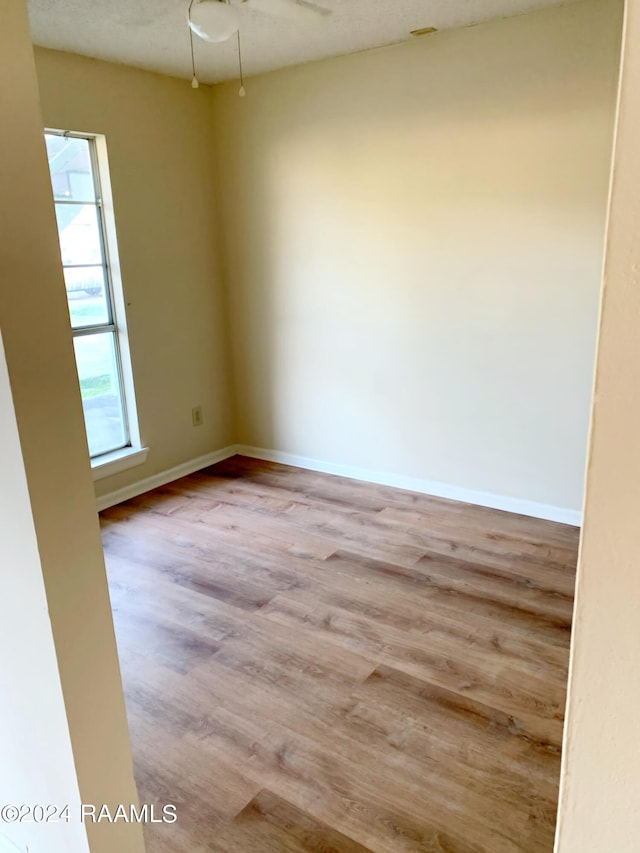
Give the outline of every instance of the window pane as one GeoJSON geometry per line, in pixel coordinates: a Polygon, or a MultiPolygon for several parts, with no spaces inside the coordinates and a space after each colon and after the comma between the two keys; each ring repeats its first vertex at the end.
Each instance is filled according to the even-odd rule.
{"type": "Polygon", "coordinates": [[[127,439],[115,349],[114,333],[108,332],[73,338],[74,342],[89,448],[92,457],[127,445],[127,439]]]}
{"type": "Polygon", "coordinates": [[[45,134],[45,138],[54,197],[54,199],[95,202],[95,193],[89,144],[87,139],[60,136],[53,134],[45,134]]]}
{"type": "Polygon", "coordinates": [[[73,267],[64,269],[65,282],[72,327],[77,328],[109,323],[110,319],[108,307],[108,291],[105,285],[104,272],[103,267],[73,267]]]}
{"type": "Polygon", "coordinates": [[[98,211],[96,205],[73,205],[56,203],[56,212],[62,261],[64,265],[78,265],[103,264],[100,237],[98,211]]]}

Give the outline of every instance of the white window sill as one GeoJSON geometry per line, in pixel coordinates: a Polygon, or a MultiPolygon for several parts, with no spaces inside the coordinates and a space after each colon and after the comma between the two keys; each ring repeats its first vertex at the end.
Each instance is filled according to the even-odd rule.
{"type": "Polygon", "coordinates": [[[120,450],[92,459],[91,464],[94,482],[95,481],[108,477],[145,463],[149,452],[149,448],[131,447],[127,447],[120,450]]]}

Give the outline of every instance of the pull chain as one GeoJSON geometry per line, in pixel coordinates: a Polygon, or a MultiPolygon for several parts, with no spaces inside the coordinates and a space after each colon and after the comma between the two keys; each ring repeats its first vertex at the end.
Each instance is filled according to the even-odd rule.
{"type": "MultiPolygon", "coordinates": [[[[193,38],[193,32],[190,26],[189,27],[190,44],[192,67],[192,88],[197,89],[199,86],[199,82],[196,74],[195,65],[194,45],[193,38]]],[[[188,16],[189,22],[191,19],[191,11],[194,1],[195,0],[191,0],[188,10],[188,16]]]]}
{"type": "Polygon", "coordinates": [[[237,33],[238,55],[239,65],[240,83],[240,87],[238,93],[240,97],[246,97],[246,91],[244,87],[242,57],[240,33],[239,29],[237,33]]]}

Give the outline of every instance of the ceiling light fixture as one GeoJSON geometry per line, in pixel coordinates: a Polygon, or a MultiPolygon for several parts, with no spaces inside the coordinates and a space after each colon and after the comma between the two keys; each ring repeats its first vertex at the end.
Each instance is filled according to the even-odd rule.
{"type": "Polygon", "coordinates": [[[239,30],[239,19],[238,10],[225,0],[193,0],[189,7],[188,22],[191,31],[204,40],[211,43],[220,43],[227,40],[239,30]]]}
{"type": "Polygon", "coordinates": [[[239,96],[243,98],[246,94],[244,83],[240,34],[240,17],[238,9],[240,5],[252,11],[276,17],[289,18],[303,23],[332,15],[331,10],[317,5],[309,0],[232,0],[216,0],[190,0],[187,12],[187,19],[189,30],[192,67],[192,88],[200,88],[195,66],[194,35],[210,43],[222,43],[237,34],[238,59],[240,78],[239,96]]]}

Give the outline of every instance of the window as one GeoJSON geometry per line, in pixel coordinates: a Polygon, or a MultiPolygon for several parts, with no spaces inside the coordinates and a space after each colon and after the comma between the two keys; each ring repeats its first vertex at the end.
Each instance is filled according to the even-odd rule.
{"type": "Polygon", "coordinates": [[[115,246],[115,223],[107,221],[112,205],[106,211],[105,196],[111,197],[106,172],[106,160],[101,161],[98,143],[104,144],[104,138],[65,132],[46,131],[45,138],[52,185],[65,283],[89,449],[93,464],[97,465],[109,455],[139,445],[130,365],[126,340],[121,289],[113,274],[115,246]]]}

